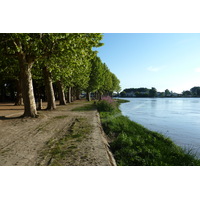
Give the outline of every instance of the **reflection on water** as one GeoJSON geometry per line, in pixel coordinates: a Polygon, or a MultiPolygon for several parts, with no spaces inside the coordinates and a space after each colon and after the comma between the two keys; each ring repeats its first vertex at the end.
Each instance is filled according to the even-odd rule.
{"type": "Polygon", "coordinates": [[[177,144],[185,148],[192,148],[197,151],[200,158],[200,99],[194,98],[129,98],[130,103],[121,104],[120,108],[123,114],[127,116],[132,120],[143,125],[144,126],[150,129],[161,133],[170,138],[177,144]]]}

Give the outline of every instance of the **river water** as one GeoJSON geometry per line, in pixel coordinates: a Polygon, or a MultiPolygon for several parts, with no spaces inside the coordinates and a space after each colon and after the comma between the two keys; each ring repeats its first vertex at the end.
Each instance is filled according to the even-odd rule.
{"type": "Polygon", "coordinates": [[[156,131],[170,138],[178,145],[184,148],[188,149],[192,149],[197,155],[200,159],[200,98],[126,98],[131,102],[121,104],[120,107],[123,115],[128,116],[131,120],[136,122],[151,130],[156,131]]]}

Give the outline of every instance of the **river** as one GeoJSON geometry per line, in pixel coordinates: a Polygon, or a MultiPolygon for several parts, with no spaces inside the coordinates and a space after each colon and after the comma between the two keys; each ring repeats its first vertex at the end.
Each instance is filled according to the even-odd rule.
{"type": "Polygon", "coordinates": [[[136,122],[151,130],[156,131],[170,138],[178,145],[184,148],[188,149],[192,149],[197,155],[200,159],[200,98],[125,98],[131,102],[119,105],[123,115],[128,116],[131,120],[136,122]]]}

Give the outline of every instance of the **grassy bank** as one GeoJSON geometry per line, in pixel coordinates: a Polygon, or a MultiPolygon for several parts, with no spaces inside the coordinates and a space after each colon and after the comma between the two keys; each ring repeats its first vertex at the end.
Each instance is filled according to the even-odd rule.
{"type": "Polygon", "coordinates": [[[101,121],[105,132],[109,137],[111,141],[110,146],[111,146],[111,150],[115,158],[118,165],[127,166],[195,166],[200,165],[200,160],[195,157],[191,152],[187,152],[180,147],[176,145],[168,138],[156,132],[148,130],[141,125],[134,122],[129,119],[129,118],[122,115],[119,109],[119,105],[122,101],[117,100],[117,102],[107,98],[102,101],[97,103],[97,108],[100,113],[101,121]]]}

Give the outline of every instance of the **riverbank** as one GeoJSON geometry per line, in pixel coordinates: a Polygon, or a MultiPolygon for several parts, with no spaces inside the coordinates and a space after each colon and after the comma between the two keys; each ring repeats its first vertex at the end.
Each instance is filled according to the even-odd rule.
{"type": "Polygon", "coordinates": [[[117,165],[128,166],[191,166],[200,166],[200,160],[195,157],[189,150],[187,152],[180,147],[174,144],[172,140],[156,132],[148,130],[141,125],[130,120],[129,118],[122,115],[118,104],[115,108],[108,111],[102,110],[100,105],[99,110],[103,128],[106,133],[110,139],[111,150],[115,158],[117,165]]]}
{"type": "MultiPolygon", "coordinates": [[[[45,111],[43,110],[39,112],[39,117],[34,119],[28,118],[24,119],[19,117],[23,112],[23,108],[6,105],[1,106],[1,114],[0,122],[1,126],[0,135],[0,166],[11,166],[15,165],[22,166],[49,166],[54,165],[59,166],[115,166],[117,161],[117,165],[126,166],[200,166],[200,161],[190,152],[186,152],[178,146],[174,144],[171,140],[158,133],[151,131],[132,121],[127,117],[123,116],[119,108],[119,104],[112,103],[111,107],[107,103],[102,105],[97,102],[98,113],[93,102],[79,101],[63,106],[58,106],[56,111],[45,111]],[[101,121],[100,123],[99,114],[100,113],[101,121]],[[107,109],[103,111],[99,109],[107,109]]],[[[127,101],[121,100],[118,103],[126,102],[127,101]]]]}

